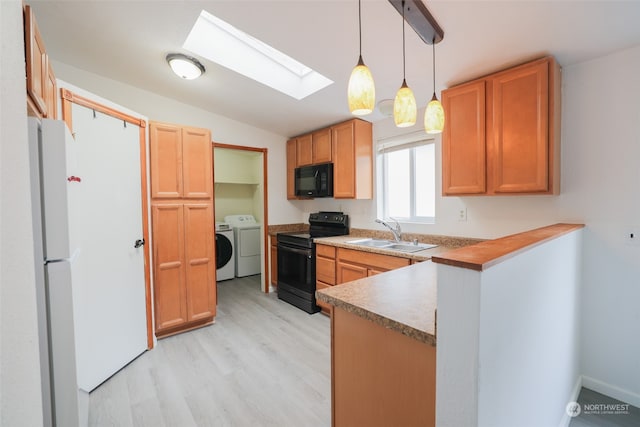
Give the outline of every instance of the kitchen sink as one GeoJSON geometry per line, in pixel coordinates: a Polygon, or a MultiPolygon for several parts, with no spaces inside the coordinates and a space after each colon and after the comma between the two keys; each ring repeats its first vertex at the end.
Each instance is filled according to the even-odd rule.
{"type": "Polygon", "coordinates": [[[405,241],[399,242],[391,240],[366,238],[362,239],[352,240],[345,242],[348,243],[360,246],[373,247],[388,250],[409,253],[416,252],[437,247],[437,245],[430,244],[406,242],[405,241]]]}
{"type": "Polygon", "coordinates": [[[419,244],[414,244],[410,242],[405,242],[407,243],[401,242],[403,243],[396,243],[389,245],[391,246],[384,247],[385,249],[396,250],[402,252],[406,252],[410,253],[433,248],[437,247],[437,245],[431,244],[425,244],[417,243],[419,244]]]}
{"type": "Polygon", "coordinates": [[[390,245],[394,243],[394,241],[379,239],[364,238],[366,239],[362,239],[347,241],[346,243],[354,244],[362,246],[375,247],[385,247],[390,245]]]}

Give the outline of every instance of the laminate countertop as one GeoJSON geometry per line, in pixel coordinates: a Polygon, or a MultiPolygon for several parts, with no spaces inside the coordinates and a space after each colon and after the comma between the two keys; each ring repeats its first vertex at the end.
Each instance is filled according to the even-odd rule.
{"type": "Polygon", "coordinates": [[[450,246],[443,246],[410,254],[403,254],[378,248],[361,247],[348,243],[354,236],[346,236],[315,239],[316,243],[404,257],[422,261],[406,267],[316,291],[317,299],[330,305],[338,307],[420,341],[435,346],[437,326],[436,316],[437,298],[437,267],[431,259],[439,263],[481,271],[523,251],[583,227],[583,224],[557,224],[484,242],[453,250],[450,246]]]}
{"type": "Polygon", "coordinates": [[[316,296],[319,300],[336,307],[340,308],[412,338],[430,345],[436,346],[436,319],[437,285],[436,265],[429,260],[412,265],[317,291],[316,296]]]}

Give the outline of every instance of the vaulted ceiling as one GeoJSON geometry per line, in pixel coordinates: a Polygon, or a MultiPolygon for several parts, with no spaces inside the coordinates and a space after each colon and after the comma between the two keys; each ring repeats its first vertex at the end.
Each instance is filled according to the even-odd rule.
{"type": "MultiPolygon", "coordinates": [[[[350,73],[358,58],[358,0],[302,0],[116,1],[108,0],[86,1],[26,0],[33,7],[48,51],[54,60],[171,98],[285,136],[292,136],[350,118],[346,101],[346,88],[350,73]],[[203,77],[192,81],[181,80],[172,73],[165,60],[167,52],[187,52],[181,47],[197,17],[204,9],[295,58],[333,80],[334,84],[300,101],[252,81],[212,62],[200,58],[207,70],[203,77]]],[[[562,67],[640,44],[640,1],[481,1],[423,1],[445,32],[443,41],[436,45],[436,88],[438,92],[446,87],[537,57],[554,55],[562,67]]],[[[402,81],[402,18],[387,0],[362,0],[363,57],[376,79],[376,100],[393,99],[402,81]]],[[[432,94],[432,73],[431,46],[424,44],[408,25],[406,66],[407,82],[414,91],[419,107],[425,106],[432,94]]],[[[377,111],[365,118],[374,122],[385,117],[377,111]]]]}

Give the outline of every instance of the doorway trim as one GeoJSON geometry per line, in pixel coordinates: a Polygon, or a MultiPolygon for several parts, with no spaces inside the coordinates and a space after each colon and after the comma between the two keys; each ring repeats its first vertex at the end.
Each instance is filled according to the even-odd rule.
{"type": "Polygon", "coordinates": [[[149,351],[154,348],[154,337],[153,318],[151,302],[152,298],[151,291],[150,268],[150,254],[149,250],[150,242],[149,236],[147,178],[146,143],[146,120],[132,116],[117,110],[76,94],[67,89],[61,88],[62,119],[66,124],[73,135],[72,107],[72,103],[89,108],[102,113],[135,125],[140,128],[139,134],[141,181],[142,213],[143,240],[147,243],[143,245],[145,285],[145,303],[147,331],[147,347],[149,351]]]}
{"type": "MultiPolygon", "coordinates": [[[[263,249],[264,259],[264,273],[262,289],[264,293],[268,293],[270,284],[269,273],[269,257],[268,224],[268,182],[267,178],[268,150],[267,148],[263,148],[243,146],[221,143],[213,141],[212,140],[213,148],[231,149],[235,150],[257,152],[262,153],[263,167],[263,175],[262,179],[263,189],[263,235],[264,245],[263,249]]],[[[215,192],[214,194],[214,211],[215,209],[215,192]]],[[[214,193],[215,191],[215,177],[214,179],[214,193]]]]}

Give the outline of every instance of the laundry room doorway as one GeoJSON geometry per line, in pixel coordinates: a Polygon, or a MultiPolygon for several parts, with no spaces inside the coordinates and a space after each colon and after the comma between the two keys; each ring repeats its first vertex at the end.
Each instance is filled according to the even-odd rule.
{"type": "MultiPolygon", "coordinates": [[[[256,223],[260,224],[259,242],[260,254],[260,282],[261,290],[265,293],[269,291],[269,284],[267,279],[268,265],[268,240],[267,236],[268,216],[267,177],[267,149],[226,144],[213,142],[214,184],[214,199],[215,221],[217,225],[225,223],[225,218],[241,215],[249,215],[253,217],[256,223]]],[[[234,247],[235,255],[243,248],[234,247]]]]}

